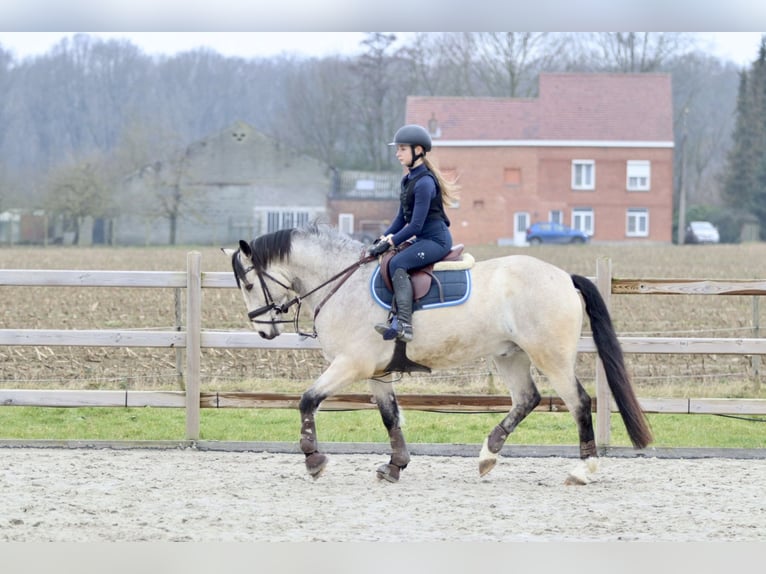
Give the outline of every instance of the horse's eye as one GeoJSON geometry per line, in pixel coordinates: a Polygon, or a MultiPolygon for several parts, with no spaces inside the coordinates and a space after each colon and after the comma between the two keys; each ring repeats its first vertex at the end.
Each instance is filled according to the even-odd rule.
{"type": "Polygon", "coordinates": [[[245,287],[248,292],[252,290],[253,289],[253,285],[251,284],[246,284],[245,287]]]}

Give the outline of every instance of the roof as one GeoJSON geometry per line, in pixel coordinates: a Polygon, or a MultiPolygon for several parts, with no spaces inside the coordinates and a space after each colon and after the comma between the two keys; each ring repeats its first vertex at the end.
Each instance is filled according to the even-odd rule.
{"type": "Polygon", "coordinates": [[[539,75],[539,96],[535,98],[485,98],[412,96],[407,99],[406,122],[429,126],[429,120],[438,122],[439,134],[434,136],[435,145],[442,141],[490,140],[603,141],[673,142],[673,119],[671,78],[669,74],[597,74],[545,73],[539,75]]]}

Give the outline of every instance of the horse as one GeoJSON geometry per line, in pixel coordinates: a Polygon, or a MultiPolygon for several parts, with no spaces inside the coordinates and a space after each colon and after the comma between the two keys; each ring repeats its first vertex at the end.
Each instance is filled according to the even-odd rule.
{"type": "Polygon", "coordinates": [[[500,452],[510,434],[541,401],[530,367],[545,375],[572,414],[578,428],[580,460],[564,481],[568,484],[587,484],[598,467],[598,454],[593,429],[591,399],[575,375],[575,363],[585,307],[598,354],[604,367],[608,384],[633,446],[641,450],[653,440],[651,430],[632,388],[608,309],[594,284],[588,278],[570,273],[532,256],[517,254],[477,261],[471,269],[471,293],[467,300],[459,305],[416,311],[413,315],[414,340],[408,343],[385,340],[373,327],[387,319],[388,311],[372,299],[369,286],[377,259],[365,254],[364,245],[333,227],[311,223],[303,227],[281,230],[263,235],[249,242],[240,239],[238,250],[226,249],[253,328],[265,339],[272,339],[282,333],[286,324],[293,323],[299,332],[298,318],[304,303],[313,311],[313,332],[301,334],[316,336],[329,365],[302,395],[298,405],[301,419],[300,444],[307,472],[316,480],[324,471],[329,457],[320,450],[314,416],[322,402],[353,382],[367,380],[390,440],[390,460],[376,469],[377,478],[396,483],[411,460],[401,425],[402,419],[393,384],[381,378],[390,372],[392,354],[403,349],[409,363],[431,369],[447,369],[481,358],[492,357],[498,375],[506,381],[513,402],[508,414],[487,434],[479,454],[479,474],[482,478],[495,467],[500,452]]]}

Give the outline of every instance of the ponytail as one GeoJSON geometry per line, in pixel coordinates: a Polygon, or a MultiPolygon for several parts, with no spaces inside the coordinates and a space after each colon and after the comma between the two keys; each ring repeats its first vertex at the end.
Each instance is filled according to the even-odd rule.
{"type": "Polygon", "coordinates": [[[445,208],[452,207],[459,200],[459,186],[457,183],[457,178],[451,181],[446,179],[436,165],[428,156],[422,158],[426,167],[434,176],[438,182],[441,191],[443,204],[445,208]]]}

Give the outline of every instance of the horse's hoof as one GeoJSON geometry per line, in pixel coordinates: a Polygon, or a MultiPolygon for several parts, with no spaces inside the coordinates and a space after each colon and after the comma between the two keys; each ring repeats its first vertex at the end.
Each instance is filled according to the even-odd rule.
{"type": "Polygon", "coordinates": [[[497,462],[497,458],[486,458],[488,459],[483,459],[479,461],[479,471],[480,477],[483,477],[491,471],[495,467],[497,462]]]}
{"type": "Polygon", "coordinates": [[[306,457],[305,463],[308,473],[316,480],[323,472],[327,464],[328,460],[327,456],[325,454],[314,452],[306,457]]]}
{"type": "Polygon", "coordinates": [[[380,480],[385,480],[389,482],[394,483],[398,482],[399,480],[401,469],[400,467],[390,463],[381,465],[377,470],[377,478],[380,480]]]}
{"type": "Polygon", "coordinates": [[[569,486],[572,485],[580,486],[588,484],[586,483],[588,482],[579,477],[574,476],[570,474],[564,482],[564,486],[565,485],[569,486]]]}

